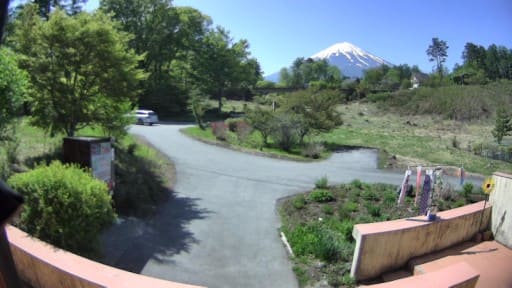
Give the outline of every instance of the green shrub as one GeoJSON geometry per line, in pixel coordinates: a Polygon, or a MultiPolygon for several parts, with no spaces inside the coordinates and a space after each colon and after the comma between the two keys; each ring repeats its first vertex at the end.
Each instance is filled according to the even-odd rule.
{"type": "Polygon", "coordinates": [[[227,126],[229,131],[234,133],[235,132],[237,131],[237,123],[244,120],[237,118],[228,118],[230,119],[226,119],[224,122],[227,126]]]}
{"type": "Polygon", "coordinates": [[[56,246],[82,255],[95,256],[99,254],[99,242],[98,237],[101,231],[113,222],[115,215],[111,205],[111,201],[106,184],[92,177],[89,172],[85,171],[74,165],[65,165],[55,160],[48,166],[41,166],[28,172],[12,176],[8,181],[11,186],[25,197],[25,206],[21,215],[21,228],[25,230],[30,234],[40,239],[51,243],[56,246]]]}
{"type": "Polygon", "coordinates": [[[356,283],[355,279],[349,274],[351,273],[347,273],[342,276],[342,284],[346,286],[347,287],[355,287],[356,283]]]}
{"type": "Polygon", "coordinates": [[[396,193],[392,191],[385,191],[383,195],[383,201],[384,205],[389,206],[397,205],[396,204],[398,199],[397,198],[397,193],[396,193]]]}
{"type": "Polygon", "coordinates": [[[460,199],[456,201],[454,201],[456,202],[451,205],[452,207],[450,208],[456,208],[461,207],[466,205],[466,203],[465,199],[460,199]]]}
{"type": "Polygon", "coordinates": [[[253,128],[245,121],[243,119],[236,122],[236,130],[235,130],[237,138],[239,143],[244,143],[252,132],[253,132],[253,128]]]}
{"type": "Polygon", "coordinates": [[[361,189],[363,188],[363,184],[359,179],[355,179],[349,184],[353,187],[357,189],[361,189]]]}
{"type": "Polygon", "coordinates": [[[293,206],[298,210],[299,210],[305,207],[306,203],[306,199],[305,199],[304,195],[297,195],[293,200],[293,206]]]}
{"type": "Polygon", "coordinates": [[[315,244],[314,249],[314,255],[318,258],[327,262],[334,262],[338,260],[342,255],[342,244],[334,231],[331,230],[324,226],[321,226],[318,230],[318,240],[315,244]]]}
{"type": "Polygon", "coordinates": [[[318,225],[316,222],[311,224],[305,225],[297,226],[293,229],[289,231],[284,231],[295,255],[299,257],[301,256],[305,256],[309,254],[313,254],[313,248],[318,241],[318,225]]]}
{"type": "Polygon", "coordinates": [[[228,130],[227,125],[222,121],[218,121],[220,122],[212,122],[211,125],[211,129],[213,134],[216,138],[217,139],[223,141],[227,140],[227,136],[228,130]]]}
{"type": "Polygon", "coordinates": [[[325,176],[321,177],[323,178],[318,179],[315,183],[315,187],[319,189],[327,189],[328,187],[328,178],[325,176]]]}
{"type": "Polygon", "coordinates": [[[334,197],[331,191],[323,189],[315,189],[310,193],[309,197],[308,197],[310,201],[318,202],[320,203],[325,202],[329,202],[334,200],[334,197]]]}
{"type": "Polygon", "coordinates": [[[344,240],[348,242],[353,242],[354,240],[352,236],[354,224],[354,222],[350,220],[348,221],[342,221],[340,227],[339,225],[338,229],[343,237],[344,240]]]}
{"type": "Polygon", "coordinates": [[[327,215],[332,215],[334,214],[334,210],[332,206],[325,204],[327,205],[322,206],[322,212],[326,214],[327,215]]]}
{"type": "Polygon", "coordinates": [[[307,143],[305,147],[304,147],[302,151],[302,155],[306,157],[316,159],[320,158],[325,149],[323,145],[319,143],[307,143]]]}
{"type": "Polygon", "coordinates": [[[474,193],[473,192],[474,187],[473,183],[469,182],[466,182],[463,186],[463,194],[465,198],[468,198],[470,194],[474,193]]]}
{"type": "Polygon", "coordinates": [[[309,280],[310,280],[307,271],[298,265],[294,265],[292,269],[297,277],[300,287],[303,287],[308,284],[309,280]]]}
{"type": "Polygon", "coordinates": [[[343,204],[343,209],[344,209],[350,212],[354,212],[358,211],[359,207],[360,206],[356,203],[352,201],[348,201],[343,204]]]}
{"type": "Polygon", "coordinates": [[[370,189],[366,190],[365,190],[361,193],[361,197],[366,200],[371,201],[378,201],[379,199],[379,198],[376,192],[370,189]]]}
{"type": "Polygon", "coordinates": [[[300,140],[300,130],[302,132],[304,123],[298,116],[286,113],[280,113],[275,116],[272,120],[273,127],[271,133],[272,137],[279,148],[285,151],[289,152],[295,146],[299,144],[300,140]]]}

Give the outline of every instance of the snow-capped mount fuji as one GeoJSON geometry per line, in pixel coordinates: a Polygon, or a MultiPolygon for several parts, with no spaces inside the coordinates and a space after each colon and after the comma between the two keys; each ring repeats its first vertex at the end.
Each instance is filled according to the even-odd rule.
{"type": "Polygon", "coordinates": [[[338,67],[341,71],[343,75],[352,78],[359,78],[363,76],[363,71],[370,68],[374,68],[383,65],[394,66],[391,63],[360,48],[353,44],[346,42],[340,42],[342,43],[337,43],[309,57],[316,60],[325,59],[331,64],[338,67]]]}

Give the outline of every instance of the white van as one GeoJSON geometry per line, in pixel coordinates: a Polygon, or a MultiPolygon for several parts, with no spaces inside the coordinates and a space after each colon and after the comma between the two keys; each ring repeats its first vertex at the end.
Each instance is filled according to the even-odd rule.
{"type": "Polygon", "coordinates": [[[145,125],[147,124],[151,125],[157,123],[158,123],[159,120],[157,115],[154,111],[141,109],[142,110],[137,110],[135,111],[136,113],[137,124],[141,125],[145,125]]]}

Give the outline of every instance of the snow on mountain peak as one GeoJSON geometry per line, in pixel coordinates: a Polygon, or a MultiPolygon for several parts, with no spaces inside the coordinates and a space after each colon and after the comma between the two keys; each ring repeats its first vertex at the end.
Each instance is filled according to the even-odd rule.
{"type": "Polygon", "coordinates": [[[379,57],[373,55],[353,44],[348,42],[341,42],[333,45],[311,56],[311,58],[316,59],[327,59],[333,56],[340,56],[341,53],[352,62],[361,62],[364,64],[369,65],[365,59],[370,59],[381,64],[391,65],[391,64],[379,57]]]}
{"type": "Polygon", "coordinates": [[[363,71],[367,69],[377,67],[383,65],[393,66],[392,64],[386,61],[381,58],[371,54],[355,45],[348,42],[339,42],[311,56],[310,58],[318,60],[319,59],[325,59],[332,65],[339,67],[343,75],[351,77],[360,77],[363,75],[363,71]]]}

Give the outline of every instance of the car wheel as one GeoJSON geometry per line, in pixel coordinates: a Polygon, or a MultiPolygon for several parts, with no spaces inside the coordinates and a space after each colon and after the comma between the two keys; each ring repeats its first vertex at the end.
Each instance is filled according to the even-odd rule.
{"type": "Polygon", "coordinates": [[[143,119],[138,119],[137,122],[138,125],[143,125],[144,124],[142,120],[143,119]]]}

